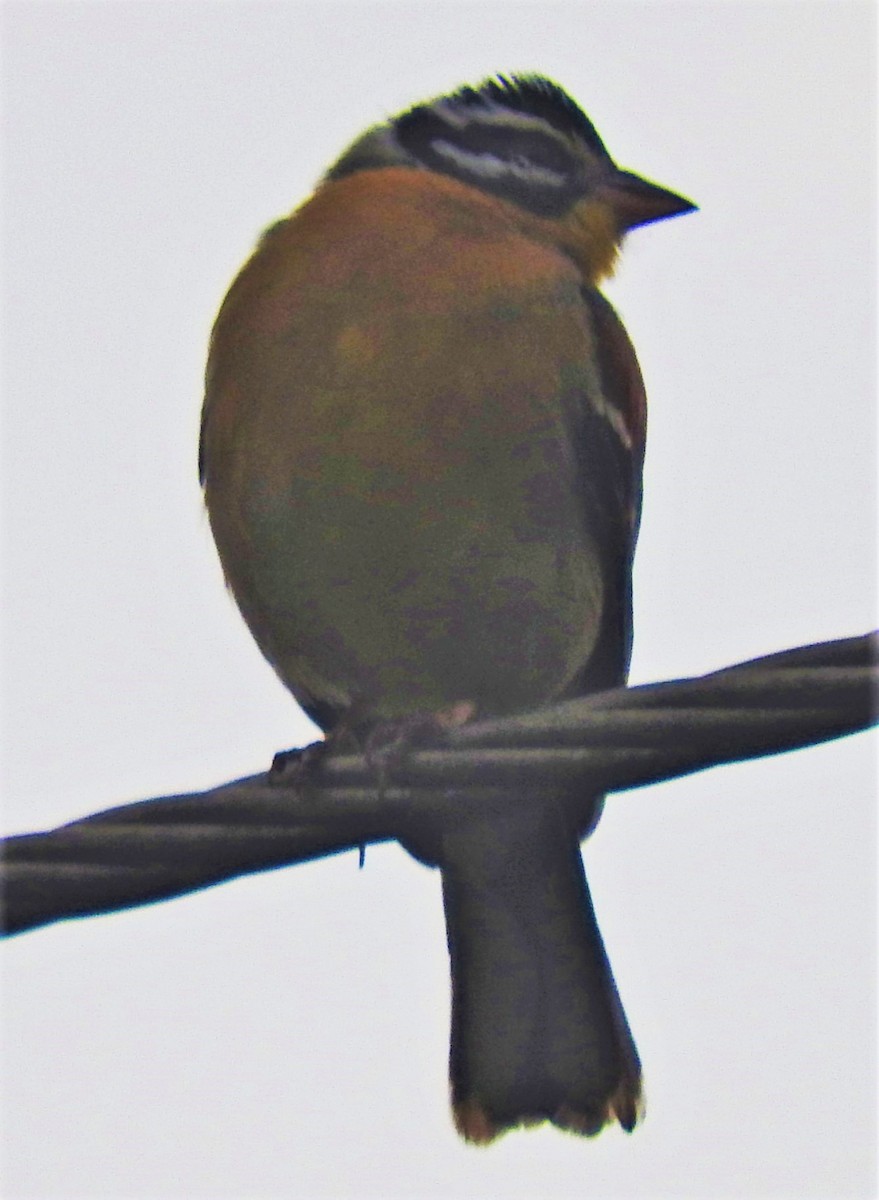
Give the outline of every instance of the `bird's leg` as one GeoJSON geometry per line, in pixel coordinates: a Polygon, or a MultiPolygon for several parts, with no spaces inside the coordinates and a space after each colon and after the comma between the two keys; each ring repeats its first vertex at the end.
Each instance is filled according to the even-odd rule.
{"type": "MultiPolygon", "coordinates": [[[[369,766],[376,774],[380,799],[386,793],[392,773],[403,764],[411,751],[423,745],[443,741],[447,732],[468,722],[476,714],[476,704],[471,701],[458,701],[442,709],[410,713],[406,716],[385,721],[373,727],[364,741],[364,755],[369,766]]],[[[398,838],[406,850],[426,866],[436,866],[439,834],[417,814],[413,814],[414,818],[410,829],[398,838]]]]}
{"type": "Polygon", "coordinates": [[[291,772],[303,773],[307,770],[313,769],[314,765],[324,757],[327,751],[327,741],[321,740],[305,746],[277,752],[273,757],[272,763],[269,771],[269,777],[272,782],[277,782],[283,778],[288,783],[291,772]]]}
{"type": "Polygon", "coordinates": [[[274,755],[269,773],[270,780],[275,783],[283,777],[287,783],[291,772],[304,773],[314,770],[328,753],[347,747],[352,751],[360,750],[360,740],[349,725],[343,721],[328,732],[323,740],[316,741],[305,746],[278,752],[274,755]]]}
{"type": "Polygon", "coordinates": [[[380,792],[386,789],[389,774],[402,763],[413,749],[435,740],[441,741],[448,730],[462,726],[475,716],[476,706],[473,701],[458,701],[444,708],[428,711],[417,711],[402,717],[389,719],[374,726],[363,741],[363,752],[369,767],[375,771],[379,780],[380,792]]]}

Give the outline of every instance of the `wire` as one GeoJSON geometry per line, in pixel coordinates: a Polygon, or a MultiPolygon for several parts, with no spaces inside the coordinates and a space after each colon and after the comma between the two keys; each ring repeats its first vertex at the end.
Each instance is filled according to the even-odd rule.
{"type": "Polygon", "coordinates": [[[416,844],[419,825],[509,811],[511,804],[565,803],[587,823],[597,794],[643,786],[718,765],[796,749],[865,729],[879,719],[879,636],[872,634],[788,650],[700,677],[591,694],[518,716],[478,722],[450,731],[427,749],[411,748],[378,784],[375,766],[360,755],[313,755],[307,766],[266,772],[203,792],[153,799],[103,811],[49,831],[8,838],[3,844],[4,933],[18,933],[67,918],[103,913],[185,894],[244,874],[276,868],[399,837],[416,844]]]}

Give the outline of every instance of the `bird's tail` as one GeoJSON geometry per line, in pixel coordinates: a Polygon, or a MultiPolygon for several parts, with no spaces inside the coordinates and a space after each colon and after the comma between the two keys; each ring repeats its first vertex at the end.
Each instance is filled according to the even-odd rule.
{"type": "Polygon", "coordinates": [[[451,1095],[456,1126],[465,1140],[484,1144],[511,1127],[545,1121],[584,1135],[593,1135],[614,1120],[630,1131],[641,1113],[640,1063],[604,949],[585,878],[577,833],[560,811],[533,811],[465,821],[457,830],[443,833],[442,873],[452,980],[452,1017],[450,1063],[451,1095]]]}

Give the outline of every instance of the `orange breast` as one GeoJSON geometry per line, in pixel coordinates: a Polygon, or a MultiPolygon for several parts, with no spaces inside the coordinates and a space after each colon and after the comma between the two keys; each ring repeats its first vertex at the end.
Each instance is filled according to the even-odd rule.
{"type": "Polygon", "coordinates": [[[572,441],[572,415],[601,386],[593,328],[581,295],[582,276],[568,255],[532,234],[514,209],[450,179],[415,170],[387,169],[359,173],[321,188],[292,218],[270,231],[231,289],[216,323],[209,360],[203,436],[208,510],[227,578],[257,643],[299,699],[386,716],[467,699],[489,712],[507,711],[557,696],[584,665],[597,639],[607,598],[607,574],[583,509],[584,486],[572,441]]]}

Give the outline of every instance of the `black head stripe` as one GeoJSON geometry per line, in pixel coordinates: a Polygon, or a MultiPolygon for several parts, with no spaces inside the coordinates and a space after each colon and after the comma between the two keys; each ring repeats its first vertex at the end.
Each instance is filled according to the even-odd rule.
{"type": "Polygon", "coordinates": [[[415,107],[394,121],[396,136],[405,151],[429,169],[447,174],[521,205],[543,216],[559,216],[582,195],[578,161],[571,139],[582,135],[581,122],[592,128],[584,116],[560,89],[556,89],[579,117],[575,120],[566,107],[556,104],[554,121],[547,120],[542,110],[551,104],[542,90],[534,91],[530,105],[524,104],[520,87],[493,81],[478,91],[468,88],[432,104],[415,107]],[[510,96],[517,96],[517,103],[508,103],[510,96]]]}
{"type": "Polygon", "coordinates": [[[595,154],[610,161],[610,157],[592,123],[578,105],[561,87],[545,77],[537,75],[523,75],[509,77],[501,76],[487,80],[477,87],[463,87],[449,97],[449,103],[474,108],[496,105],[511,111],[531,115],[538,118],[563,134],[577,139],[595,154]]]}
{"type": "Polygon", "coordinates": [[[474,123],[457,130],[438,131],[430,143],[435,149],[442,142],[452,142],[462,155],[477,160],[482,156],[495,157],[509,164],[511,175],[532,166],[535,177],[544,176],[548,181],[554,179],[561,182],[570,177],[573,165],[571,155],[566,146],[539,129],[528,128],[520,129],[499,127],[490,124],[474,123]]]}

